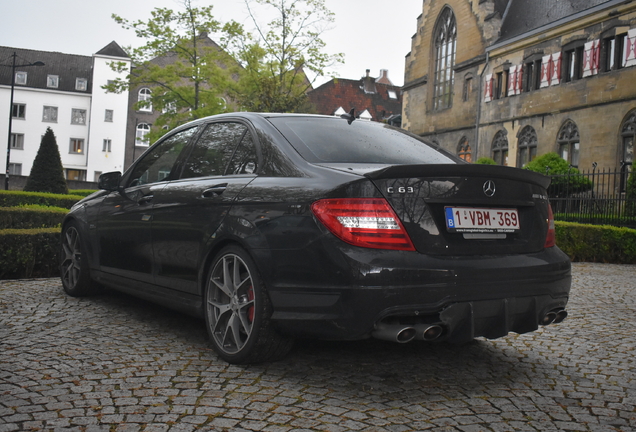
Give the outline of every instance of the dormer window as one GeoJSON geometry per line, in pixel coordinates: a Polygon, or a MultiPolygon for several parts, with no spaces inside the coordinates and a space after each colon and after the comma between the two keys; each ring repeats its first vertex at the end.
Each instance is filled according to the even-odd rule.
{"type": "Polygon", "coordinates": [[[58,88],[59,84],[59,76],[57,75],[47,75],[47,87],[50,88],[58,88]]]}
{"type": "Polygon", "coordinates": [[[340,116],[347,113],[346,112],[342,107],[339,107],[334,113],[335,116],[340,116]]]}
{"type": "Polygon", "coordinates": [[[372,120],[372,116],[369,111],[365,109],[359,116],[359,119],[362,120],[370,121],[372,120]]]}
{"type": "Polygon", "coordinates": [[[87,79],[83,78],[76,78],[76,81],[75,90],[80,91],[86,91],[87,89],[87,79]]]}
{"type": "Polygon", "coordinates": [[[18,71],[15,75],[15,84],[18,85],[26,85],[27,83],[27,72],[18,71]]]}
{"type": "Polygon", "coordinates": [[[397,94],[396,92],[392,90],[388,90],[388,95],[390,99],[397,99],[397,94]]]}

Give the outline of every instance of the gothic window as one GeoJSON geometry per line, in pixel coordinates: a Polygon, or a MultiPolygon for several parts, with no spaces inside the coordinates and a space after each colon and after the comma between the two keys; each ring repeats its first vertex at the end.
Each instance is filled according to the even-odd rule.
{"type": "Polygon", "coordinates": [[[467,138],[466,137],[462,137],[460,141],[457,149],[457,153],[460,158],[468,162],[472,162],[471,148],[467,138]]]}
{"type": "Polygon", "coordinates": [[[522,167],[534,159],[537,154],[537,143],[538,141],[536,133],[532,126],[525,126],[520,132],[518,136],[518,150],[517,167],[522,167]]]}
{"type": "Polygon", "coordinates": [[[579,132],[575,123],[568,119],[563,125],[560,130],[557,137],[557,142],[559,150],[559,155],[573,167],[578,167],[579,163],[580,143],[579,132]]]}
{"type": "Polygon", "coordinates": [[[435,28],[434,35],[434,48],[435,64],[434,81],[433,104],[434,110],[442,110],[450,107],[452,103],[452,99],[454,79],[454,73],[453,69],[455,61],[456,50],[457,30],[455,18],[451,9],[447,7],[442,11],[435,28]]]}
{"type": "Polygon", "coordinates": [[[508,166],[508,151],[509,143],[508,145],[507,135],[506,131],[502,130],[497,132],[493,140],[492,147],[492,157],[495,162],[499,165],[508,166]]]}

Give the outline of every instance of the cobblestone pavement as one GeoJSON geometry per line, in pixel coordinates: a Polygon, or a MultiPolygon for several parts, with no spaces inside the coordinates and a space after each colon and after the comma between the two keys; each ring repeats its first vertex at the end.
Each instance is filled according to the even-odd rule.
{"type": "Polygon", "coordinates": [[[464,346],[416,343],[401,345],[372,340],[352,343],[300,341],[286,359],[277,363],[239,367],[221,362],[210,349],[202,321],[112,291],[86,300],[65,296],[57,279],[0,282],[0,431],[55,429],[137,431],[193,430],[334,431],[512,431],[517,430],[636,431],[636,266],[574,264],[574,280],[568,320],[527,335],[513,335],[494,341],[478,340],[464,346]]]}

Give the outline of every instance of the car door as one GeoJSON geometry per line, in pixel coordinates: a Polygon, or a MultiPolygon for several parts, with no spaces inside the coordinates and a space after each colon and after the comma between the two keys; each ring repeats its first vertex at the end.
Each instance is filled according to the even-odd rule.
{"type": "Polygon", "coordinates": [[[247,124],[236,121],[222,121],[206,125],[184,164],[181,178],[166,185],[159,196],[153,201],[153,215],[152,232],[154,260],[156,264],[156,283],[161,286],[194,294],[198,293],[198,271],[202,262],[205,245],[217,229],[227,214],[232,203],[242,189],[254,179],[259,164],[254,137],[247,124]]]}
{"type": "Polygon", "coordinates": [[[151,229],[153,201],[158,197],[170,180],[177,177],[180,165],[178,163],[191,138],[196,133],[196,126],[172,135],[156,144],[138,160],[131,171],[124,176],[121,190],[110,193],[104,200],[101,206],[97,228],[100,256],[100,269],[104,272],[150,283],[154,283],[151,229]]]}

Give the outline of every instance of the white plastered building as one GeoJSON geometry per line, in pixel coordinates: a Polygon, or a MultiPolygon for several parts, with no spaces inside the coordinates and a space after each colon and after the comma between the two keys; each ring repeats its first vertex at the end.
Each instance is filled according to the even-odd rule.
{"type": "Polygon", "coordinates": [[[41,139],[49,126],[55,134],[65,174],[67,180],[96,181],[100,173],[111,171],[123,171],[128,100],[128,93],[108,93],[101,87],[117,77],[125,78],[130,68],[130,59],[116,42],[112,42],[92,56],[86,56],[4,47],[0,47],[0,131],[0,148],[4,150],[0,159],[1,173],[6,173],[6,148],[10,146],[9,176],[28,176],[40,145],[41,139]],[[14,95],[13,99],[11,137],[8,133],[12,64],[14,52],[16,57],[14,95]],[[123,72],[116,72],[109,65],[113,62],[124,62],[123,72]],[[44,66],[23,66],[43,61],[44,66]]]}

